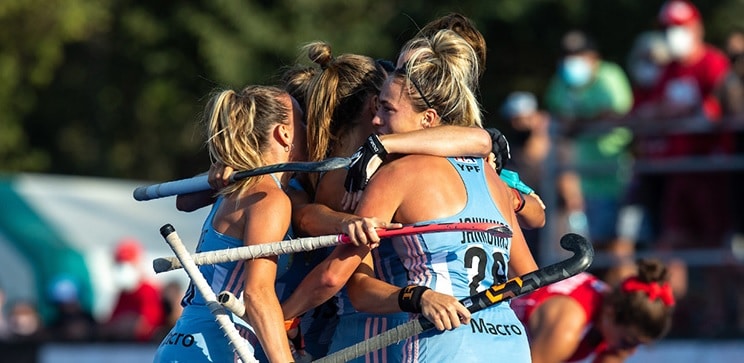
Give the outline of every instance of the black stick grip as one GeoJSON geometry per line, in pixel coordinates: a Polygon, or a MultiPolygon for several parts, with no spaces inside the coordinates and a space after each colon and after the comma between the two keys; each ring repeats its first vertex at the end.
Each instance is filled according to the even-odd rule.
{"type": "Polygon", "coordinates": [[[175,232],[175,228],[170,224],[165,224],[160,228],[160,232],[162,237],[166,237],[172,233],[175,232]]]}
{"type": "MultiPolygon", "coordinates": [[[[459,300],[472,314],[495,304],[529,293],[539,288],[565,279],[586,270],[593,261],[594,251],[590,243],[581,235],[570,233],[563,236],[560,241],[561,248],[573,252],[573,256],[569,258],[519,277],[513,278],[502,284],[493,286],[478,294],[459,300]]],[[[434,324],[424,317],[419,317],[419,323],[424,331],[434,328],[434,324]]]]}

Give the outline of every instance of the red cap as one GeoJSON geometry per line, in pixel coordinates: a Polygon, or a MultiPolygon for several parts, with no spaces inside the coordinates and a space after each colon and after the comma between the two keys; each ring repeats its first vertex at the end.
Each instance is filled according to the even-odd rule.
{"type": "Polygon", "coordinates": [[[699,21],[701,17],[699,10],[690,2],[686,0],[669,0],[663,5],[659,14],[659,20],[662,25],[666,26],[683,25],[694,22],[699,21]]]}
{"type": "Polygon", "coordinates": [[[142,253],[142,247],[139,241],[133,238],[123,238],[118,244],[115,251],[115,258],[116,262],[133,262],[137,261],[140,257],[142,253]]]}

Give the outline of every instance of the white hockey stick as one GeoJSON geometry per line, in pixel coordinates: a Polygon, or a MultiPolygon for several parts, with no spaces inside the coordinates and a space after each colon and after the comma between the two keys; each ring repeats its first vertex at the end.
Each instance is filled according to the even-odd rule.
{"type": "Polygon", "coordinates": [[[248,347],[244,340],[239,333],[224,307],[218,302],[215,294],[204,277],[198,269],[186,248],[178,236],[173,226],[169,224],[167,224],[160,228],[160,232],[167,242],[184,268],[192,282],[203,296],[211,313],[215,316],[217,322],[229,341],[233,349],[244,363],[249,363],[258,362],[248,350],[248,347]]]}
{"type": "MultiPolygon", "coordinates": [[[[307,251],[349,243],[350,239],[346,234],[301,238],[277,242],[232,248],[199,253],[193,255],[192,258],[197,265],[223,263],[304,251],[307,251]]],[[[508,226],[497,223],[475,222],[455,222],[451,223],[435,223],[423,225],[412,225],[394,229],[377,229],[378,236],[382,238],[425,233],[462,231],[464,233],[485,232],[496,238],[510,238],[512,233],[508,226]]],[[[156,273],[182,268],[178,259],[171,257],[163,257],[153,260],[153,268],[156,273]]]]}
{"type": "MultiPolygon", "coordinates": [[[[352,161],[348,158],[335,157],[315,162],[292,162],[268,165],[245,171],[238,171],[233,173],[230,178],[230,182],[233,182],[245,179],[249,177],[274,173],[279,172],[322,172],[347,167],[352,161]]],[[[193,177],[138,187],[133,192],[134,199],[138,201],[145,201],[165,197],[208,190],[212,189],[208,182],[208,175],[201,174],[193,177]]]]}
{"type": "Polygon", "coordinates": [[[245,306],[234,294],[229,291],[223,291],[217,295],[217,299],[220,304],[227,309],[237,316],[243,317],[245,313],[245,306]]]}

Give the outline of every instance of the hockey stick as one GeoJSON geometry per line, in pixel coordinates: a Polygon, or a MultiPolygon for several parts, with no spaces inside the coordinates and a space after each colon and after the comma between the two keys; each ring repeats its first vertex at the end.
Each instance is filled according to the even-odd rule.
{"type": "MultiPolygon", "coordinates": [[[[277,242],[218,250],[194,254],[192,257],[197,265],[222,263],[304,251],[309,251],[321,248],[350,243],[350,239],[346,234],[301,238],[277,242]]],[[[510,238],[512,233],[508,226],[497,223],[465,222],[456,222],[454,223],[444,223],[420,225],[412,225],[394,229],[377,229],[377,235],[382,238],[413,234],[461,231],[465,233],[480,232],[486,232],[498,238],[510,238]]],[[[157,273],[178,269],[182,267],[177,258],[169,257],[162,257],[153,260],[153,269],[157,273]]]]}
{"type": "MultiPolygon", "coordinates": [[[[234,182],[255,176],[281,172],[322,172],[347,167],[351,162],[350,158],[335,157],[319,161],[313,162],[290,162],[263,166],[250,170],[234,172],[230,178],[230,182],[234,182]]],[[[136,201],[144,201],[181,194],[203,191],[211,189],[206,173],[189,178],[182,179],[144,186],[138,187],[133,191],[133,196],[136,201]]]]}
{"type": "Polygon", "coordinates": [[[166,224],[160,228],[160,232],[167,242],[183,266],[189,277],[195,286],[203,296],[210,311],[214,316],[221,329],[225,334],[234,350],[243,362],[258,362],[248,350],[239,333],[224,307],[218,302],[215,294],[204,277],[198,269],[186,248],[180,239],[172,225],[166,224]]]}
{"type": "MultiPolygon", "coordinates": [[[[586,270],[593,260],[594,251],[590,243],[583,237],[577,234],[569,233],[561,238],[560,243],[563,248],[574,253],[572,257],[521,276],[513,278],[502,284],[492,286],[486,290],[475,295],[459,300],[472,314],[493,305],[533,291],[539,288],[565,279],[586,270]]],[[[416,320],[403,324],[313,362],[345,362],[364,355],[434,328],[434,324],[425,318],[421,317],[416,320]]]]}
{"type": "Polygon", "coordinates": [[[224,291],[217,295],[217,299],[220,304],[227,309],[237,316],[242,317],[245,315],[245,306],[234,294],[229,291],[224,291]]]}

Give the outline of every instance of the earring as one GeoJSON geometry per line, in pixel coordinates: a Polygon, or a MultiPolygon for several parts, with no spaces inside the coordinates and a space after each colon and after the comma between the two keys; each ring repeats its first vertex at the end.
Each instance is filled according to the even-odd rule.
{"type": "Polygon", "coordinates": [[[289,152],[290,150],[290,146],[288,145],[284,147],[285,152],[289,152]]]}

